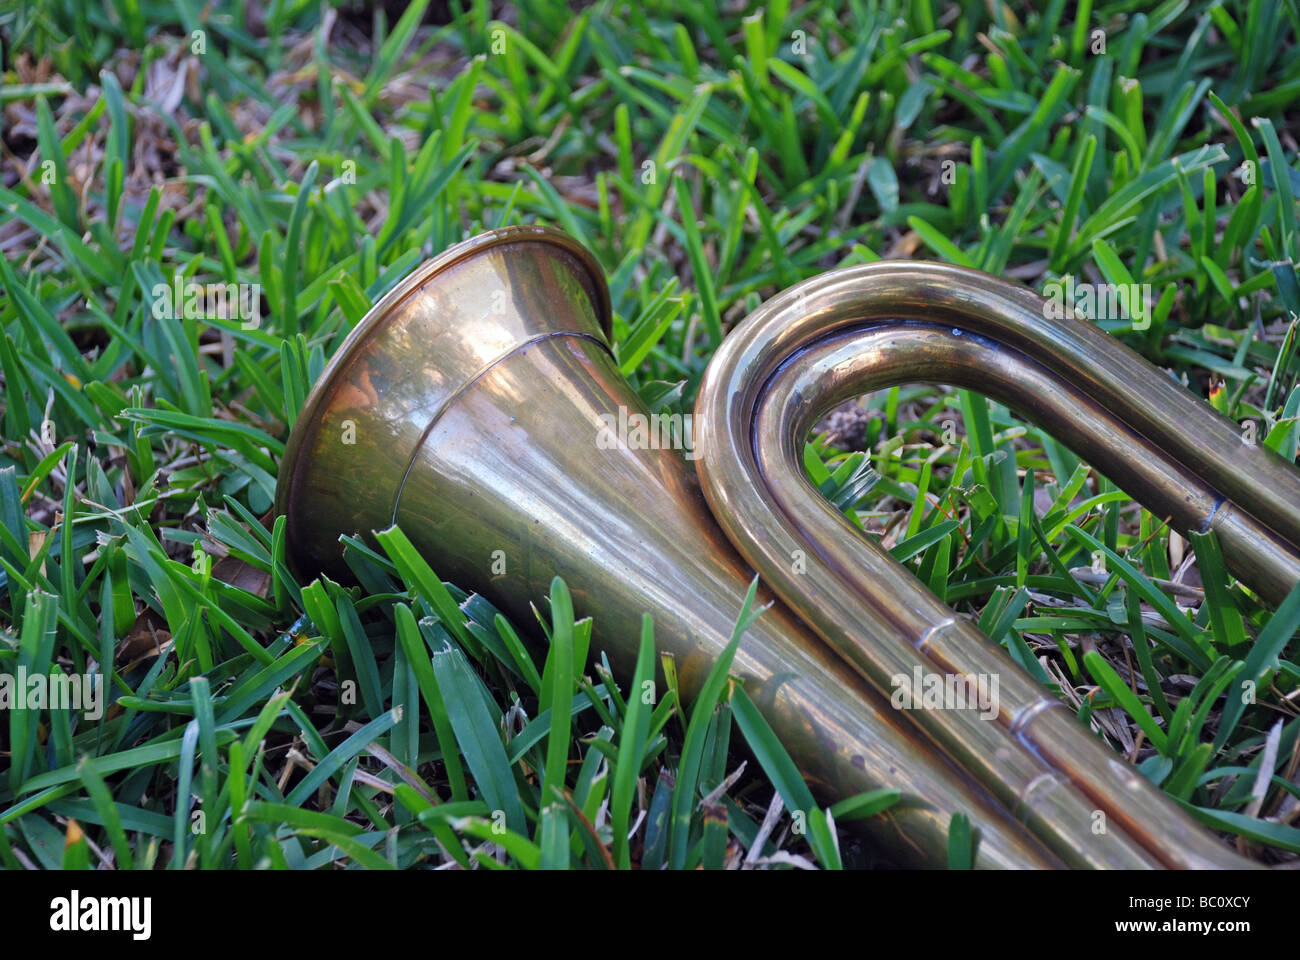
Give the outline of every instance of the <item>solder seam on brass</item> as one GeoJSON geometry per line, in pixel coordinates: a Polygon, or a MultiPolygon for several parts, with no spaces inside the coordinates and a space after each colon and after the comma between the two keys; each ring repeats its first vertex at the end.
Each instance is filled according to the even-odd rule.
{"type": "Polygon", "coordinates": [[[581,339],[595,343],[612,356],[609,346],[599,338],[589,334],[566,331],[551,331],[527,338],[486,363],[480,369],[448,395],[435,411],[415,444],[394,497],[390,523],[396,524],[399,505],[407,480],[425,442],[440,418],[459,398],[495,367],[518,352],[543,341],[559,338],[581,339]]]}

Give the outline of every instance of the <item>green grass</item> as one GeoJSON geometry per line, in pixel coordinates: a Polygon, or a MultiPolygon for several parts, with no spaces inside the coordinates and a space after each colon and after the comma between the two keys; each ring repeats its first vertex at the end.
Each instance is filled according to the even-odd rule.
{"type": "MultiPolygon", "coordinates": [[[[823,817],[772,733],[722,663],[691,710],[678,703],[672,662],[660,664],[647,622],[635,677],[614,679],[605,667],[600,617],[575,622],[564,583],[556,581],[538,624],[508,623],[483,599],[443,583],[397,531],[347,550],[358,586],[296,582],[284,564],[284,526],[269,514],[283,444],[313,380],[366,309],[418,263],[471,233],[513,222],[552,222],[588,245],[609,274],[621,368],[653,404],[689,410],[707,361],[730,326],[778,289],[831,268],[895,255],[935,258],[1011,276],[1038,290],[1068,274],[1094,282],[1152,284],[1151,316],[1097,322],[1292,460],[1300,431],[1296,191],[1300,13],[1294,0],[1016,5],[912,2],[776,4],[723,14],[714,3],[520,3],[512,23],[493,22],[487,3],[413,4],[400,19],[301,2],[268,5],[264,23],[245,21],[239,4],[0,2],[4,77],[0,201],[0,406],[0,671],[100,673],[114,703],[97,721],[66,710],[0,713],[0,861],[10,867],[733,866],[746,856],[827,867],[871,865],[876,854],[840,827],[898,801],[896,791],[847,799],[823,817]],[[261,319],[157,319],[153,290],[176,279],[261,284],[261,319]],[[660,666],[669,683],[650,703],[638,694],[660,666]]],[[[1295,859],[1299,594],[1274,611],[1227,575],[1213,538],[1181,539],[1044,433],[974,393],[908,385],[868,398],[863,451],[813,437],[806,462],[822,490],[1198,817],[1268,864],[1295,859]],[[1258,681],[1253,705],[1223,693],[1246,677],[1258,681]]],[[[950,864],[971,862],[971,823],[953,818],[950,864]]]]}

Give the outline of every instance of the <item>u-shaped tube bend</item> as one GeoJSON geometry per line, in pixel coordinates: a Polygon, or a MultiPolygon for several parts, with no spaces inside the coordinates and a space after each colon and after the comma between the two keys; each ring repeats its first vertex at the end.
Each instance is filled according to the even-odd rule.
{"type": "MultiPolygon", "coordinates": [[[[1042,297],[994,276],[933,262],[883,262],[834,271],[788,289],[750,315],[724,342],[705,374],[696,408],[696,447],[701,484],[716,518],[733,543],[775,592],[854,667],[885,692],[913,669],[1000,678],[1001,709],[993,726],[967,711],[913,711],[913,718],[935,742],[1012,807],[1022,803],[1043,769],[1062,774],[1078,794],[1121,826],[1137,845],[1169,866],[1242,865],[1242,861],[1200,830],[1173,801],[1113,755],[1067,715],[1024,671],[816,493],[803,471],[802,448],[809,429],[827,409],[852,396],[906,382],[937,382],[970,388],[1006,404],[1047,430],[1181,532],[1215,530],[1232,571],[1275,603],[1300,580],[1300,472],[1262,445],[1248,445],[1232,423],[1108,334],[1077,318],[1051,319],[1042,297]]],[[[1076,808],[1060,790],[1050,793],[1036,820],[1047,844],[1062,851],[1083,841],[1083,831],[1051,817],[1054,796],[1062,811],[1076,808]]]]}

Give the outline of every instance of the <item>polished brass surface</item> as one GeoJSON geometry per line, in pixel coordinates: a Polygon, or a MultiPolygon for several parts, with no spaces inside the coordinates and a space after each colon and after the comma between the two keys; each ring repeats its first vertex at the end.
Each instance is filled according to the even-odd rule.
{"type": "MultiPolygon", "coordinates": [[[[441,575],[483,595],[522,624],[555,575],[563,576],[616,670],[630,675],[643,611],[654,615],[657,646],[675,657],[685,693],[692,697],[729,637],[754,570],[780,595],[745,635],[733,667],[823,802],[884,786],[900,788],[905,800],[885,815],[854,824],[901,864],[942,865],[951,814],[966,812],[979,832],[977,867],[1237,865],[1243,863],[1068,717],[997,649],[809,491],[792,452],[820,411],[842,396],[908,379],[965,383],[1015,403],[1149,503],[1194,525],[1201,509],[1224,535],[1225,552],[1261,570],[1250,582],[1271,597],[1295,580],[1294,511],[1255,512],[1248,485],[1228,488],[1217,469],[1223,437],[1202,428],[1209,410],[1110,338],[1076,322],[1060,323],[1075,351],[1066,372],[1049,362],[1059,342],[1036,334],[1031,295],[992,277],[916,263],[914,275],[862,268],[834,272],[775,298],[731,335],[708,372],[697,407],[696,448],[713,516],[681,452],[599,442],[603,416],[648,414],[609,353],[609,297],[598,265],[572,238],[542,227],[518,227],[486,233],[431,260],[374,307],[327,366],[293,431],[281,471],[277,507],[286,514],[290,563],[299,573],[344,576],[338,537],[399,524],[441,575]],[[970,711],[894,710],[889,676],[915,668],[956,672],[998,671],[1002,679],[1000,720],[981,721],[970,711]],[[1152,446],[1121,411],[1171,398],[1189,444],[1152,446]],[[787,577],[791,544],[808,552],[807,574],[787,577]],[[1123,442],[1151,457],[1124,471],[1123,442]],[[1003,322],[1009,312],[1031,333],[1022,344],[1003,322]],[[1126,408],[1104,392],[1117,385],[1134,393],[1126,408]],[[1095,833],[1097,809],[1107,812],[1107,832],[1095,833]]],[[[1271,483],[1297,483],[1293,471],[1252,454],[1271,483]]]]}

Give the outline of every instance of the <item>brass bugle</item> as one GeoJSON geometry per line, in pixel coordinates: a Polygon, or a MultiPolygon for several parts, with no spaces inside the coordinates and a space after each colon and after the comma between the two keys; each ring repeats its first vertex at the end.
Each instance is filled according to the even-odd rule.
{"type": "Polygon", "coordinates": [[[1188,867],[1249,865],[1075,721],[1019,667],[816,495],[792,455],[818,415],[843,397],[891,383],[934,380],[969,386],[1011,403],[1183,528],[1214,528],[1240,577],[1271,598],[1296,581],[1300,478],[1282,460],[1241,444],[1232,425],[1214,422],[1207,408],[1115,340],[1079,321],[1045,321],[1039,297],[996,278],[930,263],[884,264],[833,271],[777,296],[733,331],[706,372],[696,409],[695,445],[704,491],[682,453],[653,444],[602,443],[610,424],[650,414],[613,359],[609,293],[600,266],[581,245],[558,230],[529,226],[491,231],[444,251],[384,296],[350,334],[316,383],[290,436],[276,492],[292,568],[347,579],[338,537],[400,526],[441,576],[479,593],[521,624],[557,574],[567,580],[577,613],[595,617],[596,643],[622,678],[632,674],[642,613],[653,614],[657,649],[674,656],[683,695],[693,697],[729,638],[756,569],[767,608],[744,636],[732,667],[822,803],[889,786],[904,799],[880,816],[853,822],[878,852],[904,865],[942,866],[951,817],[964,812],[977,832],[976,867],[1188,867]],[[999,676],[1001,705],[994,720],[968,710],[896,710],[889,701],[892,682],[916,670],[999,676]],[[1276,499],[1264,510],[1250,485],[1261,481],[1276,499]],[[790,554],[806,554],[806,573],[792,573],[790,554]]]}

